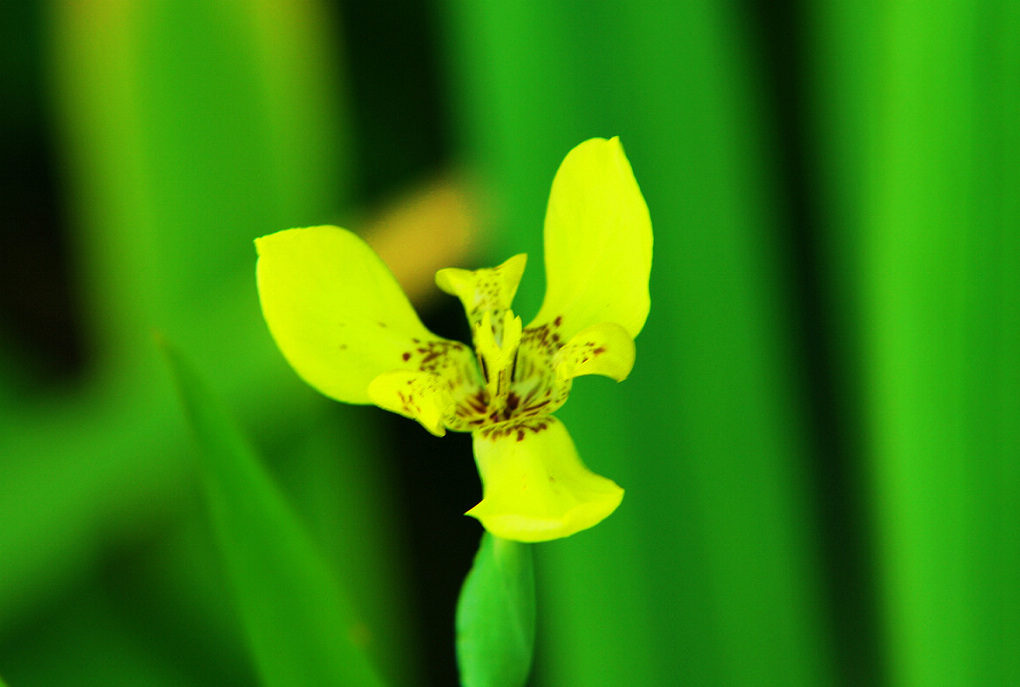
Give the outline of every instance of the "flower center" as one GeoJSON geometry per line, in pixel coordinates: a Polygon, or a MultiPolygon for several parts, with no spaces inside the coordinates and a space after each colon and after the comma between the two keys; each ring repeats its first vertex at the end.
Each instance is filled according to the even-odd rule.
{"type": "Polygon", "coordinates": [[[509,308],[524,270],[525,256],[519,254],[497,267],[472,271],[450,268],[437,273],[437,282],[442,289],[461,300],[472,327],[472,336],[479,369],[485,385],[459,401],[456,408],[453,429],[474,429],[548,415],[561,406],[569,394],[572,380],[557,378],[553,364],[553,357],[562,344],[553,324],[524,329],[520,318],[509,308]]]}
{"type": "Polygon", "coordinates": [[[473,337],[478,362],[485,384],[484,391],[479,403],[469,404],[465,409],[471,417],[467,418],[469,424],[475,426],[491,425],[548,415],[561,406],[567,399],[571,385],[571,379],[558,380],[552,364],[553,355],[560,344],[558,336],[550,337],[547,327],[523,330],[521,319],[508,309],[496,315],[488,309],[474,325],[473,337]]]}

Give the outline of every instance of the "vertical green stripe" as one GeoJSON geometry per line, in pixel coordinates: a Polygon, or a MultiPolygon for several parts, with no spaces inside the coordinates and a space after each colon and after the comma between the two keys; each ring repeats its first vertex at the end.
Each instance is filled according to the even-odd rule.
{"type": "Polygon", "coordinates": [[[1002,132],[1002,181],[1000,195],[1001,216],[997,228],[1003,238],[1002,256],[1005,262],[1002,271],[1003,310],[997,337],[1003,344],[1001,359],[1003,383],[999,395],[998,420],[1003,436],[999,457],[1003,503],[997,510],[998,535],[1003,545],[998,578],[1002,593],[991,603],[998,603],[1003,614],[993,657],[1003,668],[1003,677],[1006,682],[1020,682],[1020,654],[1008,638],[1020,636],[1020,528],[1015,527],[1015,514],[1020,511],[1020,460],[1020,423],[1015,421],[1020,415],[1020,299],[1020,211],[1020,143],[1020,129],[1015,125],[1020,107],[1020,6],[1007,0],[1003,0],[999,39],[1000,63],[1004,96],[997,116],[1002,132]]]}
{"type": "Polygon", "coordinates": [[[970,492],[966,485],[963,391],[966,380],[964,331],[966,256],[965,228],[973,222],[973,182],[971,126],[971,16],[943,5],[923,8],[905,2],[890,6],[879,27],[884,61],[878,85],[880,100],[865,208],[863,287],[869,415],[873,433],[874,460],[894,679],[900,684],[963,684],[965,663],[973,657],[972,637],[965,610],[969,600],[965,536],[970,492]]]}
{"type": "Polygon", "coordinates": [[[815,46],[823,57],[817,78],[833,235],[829,237],[846,309],[843,316],[848,332],[859,331],[857,360],[847,365],[861,369],[881,558],[881,581],[889,661],[895,685],[1009,684],[1018,671],[1008,632],[1018,622],[1015,517],[1017,510],[1017,411],[1020,334],[1017,322],[1017,137],[1017,17],[1007,3],[898,3],[880,5],[818,4],[815,46]]]}
{"type": "Polygon", "coordinates": [[[1020,680],[1020,659],[1015,640],[1020,627],[1020,543],[1015,517],[1020,508],[1020,382],[1020,163],[1020,12],[1015,3],[1000,2],[983,5],[977,12],[975,139],[977,143],[976,220],[970,235],[969,267],[971,312],[966,327],[970,333],[968,359],[971,382],[966,399],[969,447],[975,474],[971,487],[975,496],[968,556],[973,563],[971,625],[975,634],[974,681],[986,684],[1011,684],[1020,680]]]}

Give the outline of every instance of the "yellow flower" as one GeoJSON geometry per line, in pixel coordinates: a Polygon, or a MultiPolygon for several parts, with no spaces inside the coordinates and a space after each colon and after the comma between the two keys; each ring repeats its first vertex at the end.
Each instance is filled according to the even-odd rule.
{"type": "Polygon", "coordinates": [[[644,325],[649,309],[648,282],[653,248],[649,213],[618,139],[585,141],[569,153],[554,178],[545,221],[546,296],[538,315],[526,328],[510,308],[526,264],[526,255],[516,255],[497,267],[474,271],[452,268],[440,270],[435,277],[439,288],[461,299],[472,327],[474,352],[462,343],[438,337],[425,328],[387,267],[361,239],[344,229],[326,226],[287,230],[258,239],[257,281],[264,317],[281,352],[304,380],[327,396],[345,403],[373,404],[416,420],[434,435],[443,436],[447,430],[472,432],[475,458],[483,484],[483,500],[468,512],[497,537],[532,542],[564,537],[595,525],[617,509],[624,491],[613,482],[585,468],[564,425],[551,415],[567,400],[573,377],[595,373],[623,381],[634,365],[634,339],[644,325]]]}

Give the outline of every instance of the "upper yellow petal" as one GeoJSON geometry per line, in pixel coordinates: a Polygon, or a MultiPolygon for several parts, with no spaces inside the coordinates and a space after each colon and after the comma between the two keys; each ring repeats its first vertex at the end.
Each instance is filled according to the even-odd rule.
{"type": "Polygon", "coordinates": [[[648,284],[652,257],[652,230],[648,209],[618,138],[608,140],[596,138],[580,144],[567,155],[553,181],[545,222],[545,257],[547,290],[541,310],[529,327],[561,319],[561,335],[567,340],[586,327],[604,322],[618,322],[633,339],[642,329],[649,310],[648,284]]]}
{"type": "Polygon", "coordinates": [[[393,275],[371,248],[353,233],[331,225],[281,231],[258,239],[257,281],[262,310],[270,331],[285,358],[304,380],[327,396],[343,402],[369,404],[368,385],[378,375],[396,369],[420,370],[422,358],[432,350],[460,346],[436,337],[424,327],[393,275]]]}
{"type": "Polygon", "coordinates": [[[610,480],[593,473],[584,466],[565,427],[553,416],[493,426],[473,433],[475,458],[483,484],[483,500],[466,514],[477,518],[489,532],[501,538],[529,542],[545,541],[568,536],[593,526],[611,514],[621,502],[624,490],[610,480]]]}

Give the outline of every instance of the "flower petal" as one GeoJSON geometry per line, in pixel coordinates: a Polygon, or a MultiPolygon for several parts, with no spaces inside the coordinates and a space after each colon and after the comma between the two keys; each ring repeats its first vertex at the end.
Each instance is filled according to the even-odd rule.
{"type": "Polygon", "coordinates": [[[623,381],[629,374],[635,362],[635,342],[622,326],[612,322],[605,322],[585,329],[576,335],[555,354],[553,363],[559,380],[590,374],[597,374],[607,376],[617,381],[623,381]]]}
{"type": "Polygon", "coordinates": [[[474,432],[474,453],[483,484],[483,500],[466,514],[478,519],[489,532],[501,538],[529,542],[544,541],[568,536],[593,526],[611,514],[621,502],[624,491],[610,480],[593,473],[584,466],[565,427],[552,416],[536,420],[498,425],[474,432]]]}
{"type": "Polygon", "coordinates": [[[397,369],[419,370],[442,363],[451,366],[450,357],[471,358],[465,346],[436,337],[425,328],[388,268],[367,244],[351,232],[331,225],[287,230],[257,239],[257,279],[262,311],[272,335],[285,358],[304,380],[327,396],[344,402],[362,404],[371,403],[368,391],[370,382],[382,373],[397,369]]]}
{"type": "Polygon", "coordinates": [[[502,313],[511,309],[511,305],[523,275],[527,260],[526,254],[516,254],[497,267],[474,270],[468,270],[457,268],[445,268],[438,271],[435,276],[437,286],[443,291],[460,299],[471,324],[476,325],[480,323],[485,313],[490,312],[494,322],[502,322],[502,313]]]}
{"type": "Polygon", "coordinates": [[[447,420],[452,422],[455,414],[455,403],[445,380],[439,376],[431,373],[406,370],[395,370],[384,373],[373,379],[368,388],[368,394],[374,404],[384,409],[418,421],[426,430],[437,436],[445,436],[447,420]]]}
{"type": "Polygon", "coordinates": [[[634,339],[643,327],[650,306],[648,286],[652,255],[652,229],[647,207],[618,138],[588,140],[572,150],[562,163],[553,182],[545,223],[545,257],[547,289],[543,304],[531,327],[561,320],[560,333],[565,340],[589,326],[609,321],[619,323],[634,339]]]}

